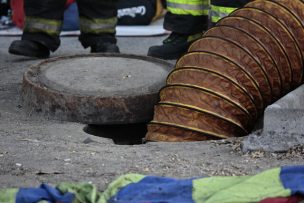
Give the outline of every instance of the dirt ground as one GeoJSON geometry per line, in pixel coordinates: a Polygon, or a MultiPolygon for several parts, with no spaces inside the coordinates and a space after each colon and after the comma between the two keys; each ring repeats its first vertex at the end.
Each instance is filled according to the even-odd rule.
{"type": "MultiPolygon", "coordinates": [[[[299,165],[304,163],[304,148],[300,146],[285,153],[266,153],[260,152],[242,153],[240,149],[240,139],[233,139],[217,141],[182,143],[150,143],[139,145],[117,145],[110,139],[91,135],[83,131],[85,124],[56,121],[30,113],[26,113],[23,108],[20,95],[21,91],[22,76],[29,66],[40,61],[10,55],[6,52],[11,41],[18,38],[12,37],[0,37],[0,176],[0,188],[15,187],[36,186],[43,182],[54,184],[61,182],[91,182],[97,185],[100,190],[104,190],[108,183],[120,175],[128,173],[137,173],[181,178],[188,177],[196,177],[208,175],[239,175],[254,174],[265,169],[287,165],[299,165]]],[[[149,46],[160,42],[164,37],[129,38],[120,38],[118,43],[123,53],[145,54],[149,46]]],[[[65,37],[62,41],[62,46],[53,56],[88,53],[88,50],[83,50],[75,37],[65,37]]],[[[117,132],[120,136],[132,136],[134,132],[125,129],[117,132]]]]}

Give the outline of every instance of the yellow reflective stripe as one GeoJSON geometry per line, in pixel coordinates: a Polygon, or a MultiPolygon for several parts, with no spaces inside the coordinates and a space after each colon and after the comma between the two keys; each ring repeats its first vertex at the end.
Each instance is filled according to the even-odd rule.
{"type": "Polygon", "coordinates": [[[182,15],[186,15],[201,16],[208,16],[209,12],[208,10],[195,11],[191,10],[186,10],[178,9],[167,7],[167,10],[173,14],[182,15]]]}
{"type": "Polygon", "coordinates": [[[212,16],[211,17],[211,22],[213,23],[217,23],[221,18],[222,17],[212,16]]]}
{"type": "Polygon", "coordinates": [[[188,15],[199,16],[206,15],[206,17],[209,13],[209,11],[207,10],[187,10],[175,8],[169,7],[167,5],[167,10],[173,14],[182,15],[188,15]]]}
{"type": "Polygon", "coordinates": [[[209,10],[188,10],[177,8],[169,7],[167,3],[167,10],[172,13],[174,14],[181,15],[191,15],[196,16],[207,15],[209,14],[209,10]]]}
{"type": "Polygon", "coordinates": [[[211,5],[211,10],[210,14],[211,16],[211,20],[212,22],[216,22],[220,20],[222,18],[227,16],[232,12],[238,8],[226,7],[211,5]]]}
{"type": "Polygon", "coordinates": [[[209,13],[209,0],[200,1],[194,0],[190,1],[180,0],[167,0],[167,10],[172,13],[174,14],[183,15],[192,15],[196,16],[203,15],[208,15],[209,13]]]}
{"type": "Polygon", "coordinates": [[[53,20],[41,18],[34,17],[28,16],[25,19],[24,31],[29,32],[41,32],[46,33],[50,35],[59,35],[62,25],[62,21],[58,20],[53,20]]]}
{"type": "Polygon", "coordinates": [[[208,5],[210,4],[210,0],[167,0],[167,4],[169,2],[173,3],[182,4],[197,5],[201,4],[208,5]]]}
{"type": "Polygon", "coordinates": [[[211,10],[214,12],[219,14],[220,15],[228,15],[232,12],[238,8],[227,7],[219,6],[211,5],[211,10]]]}
{"type": "Polygon", "coordinates": [[[181,4],[169,2],[167,4],[168,7],[181,9],[186,10],[198,10],[196,11],[204,10],[208,10],[209,8],[209,6],[207,5],[201,4],[195,5],[185,4],[181,4]]]}
{"type": "Polygon", "coordinates": [[[89,19],[81,17],[79,22],[80,26],[80,30],[85,33],[92,33],[96,34],[103,33],[114,33],[117,22],[117,17],[105,19],[89,19]]]}
{"type": "Polygon", "coordinates": [[[202,37],[203,33],[196,33],[198,34],[189,35],[187,39],[187,42],[191,42],[196,40],[202,37]]]}

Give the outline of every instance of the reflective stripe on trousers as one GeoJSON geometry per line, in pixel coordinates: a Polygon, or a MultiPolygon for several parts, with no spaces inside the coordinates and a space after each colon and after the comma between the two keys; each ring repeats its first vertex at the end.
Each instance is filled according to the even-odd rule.
{"type": "Polygon", "coordinates": [[[117,23],[117,19],[116,17],[105,19],[90,19],[82,17],[80,17],[80,30],[84,33],[100,34],[101,33],[115,33],[115,28],[117,23]]]}
{"type": "Polygon", "coordinates": [[[174,14],[181,15],[190,15],[197,16],[208,15],[209,11],[209,0],[167,0],[167,10],[172,13],[174,14]]]}
{"type": "Polygon", "coordinates": [[[62,25],[62,21],[58,20],[53,20],[41,18],[36,17],[26,16],[25,20],[24,31],[26,32],[30,32],[34,33],[41,32],[46,33],[52,36],[57,35],[60,33],[62,25]]]}
{"type": "Polygon", "coordinates": [[[220,19],[227,16],[232,12],[238,8],[235,8],[227,7],[211,5],[211,9],[210,14],[211,18],[211,22],[214,23],[218,22],[220,19]]]}

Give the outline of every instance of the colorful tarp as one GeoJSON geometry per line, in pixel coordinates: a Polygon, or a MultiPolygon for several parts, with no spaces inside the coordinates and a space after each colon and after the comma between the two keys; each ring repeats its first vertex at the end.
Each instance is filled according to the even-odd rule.
{"type": "Polygon", "coordinates": [[[108,188],[103,192],[98,192],[94,185],[85,183],[81,184],[62,183],[53,188],[47,185],[43,184],[38,188],[5,189],[0,190],[0,203],[34,203],[38,202],[61,203],[218,203],[236,203],[259,202],[269,203],[276,202],[286,203],[291,202],[300,202],[304,196],[304,166],[287,166],[268,170],[253,176],[223,177],[211,177],[187,179],[183,180],[163,177],[147,176],[136,174],[130,174],[122,176],[110,184],[108,188]]]}

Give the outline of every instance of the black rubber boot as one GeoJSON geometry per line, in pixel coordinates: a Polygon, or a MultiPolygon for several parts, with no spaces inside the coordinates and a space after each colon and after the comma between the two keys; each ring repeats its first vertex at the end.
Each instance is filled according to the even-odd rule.
{"type": "Polygon", "coordinates": [[[9,53],[17,55],[39,58],[48,58],[50,55],[50,50],[45,46],[37,42],[25,40],[17,40],[12,42],[9,48],[9,53]]]}
{"type": "Polygon", "coordinates": [[[97,42],[97,43],[91,46],[91,53],[120,53],[119,48],[115,43],[105,42],[97,42]]]}
{"type": "Polygon", "coordinates": [[[169,37],[164,40],[162,45],[157,46],[153,46],[149,48],[148,53],[147,55],[150,56],[167,60],[172,60],[177,59],[187,52],[188,49],[192,42],[201,37],[202,35],[203,34],[188,35],[184,34],[180,34],[173,32],[169,35],[169,37]]]}

